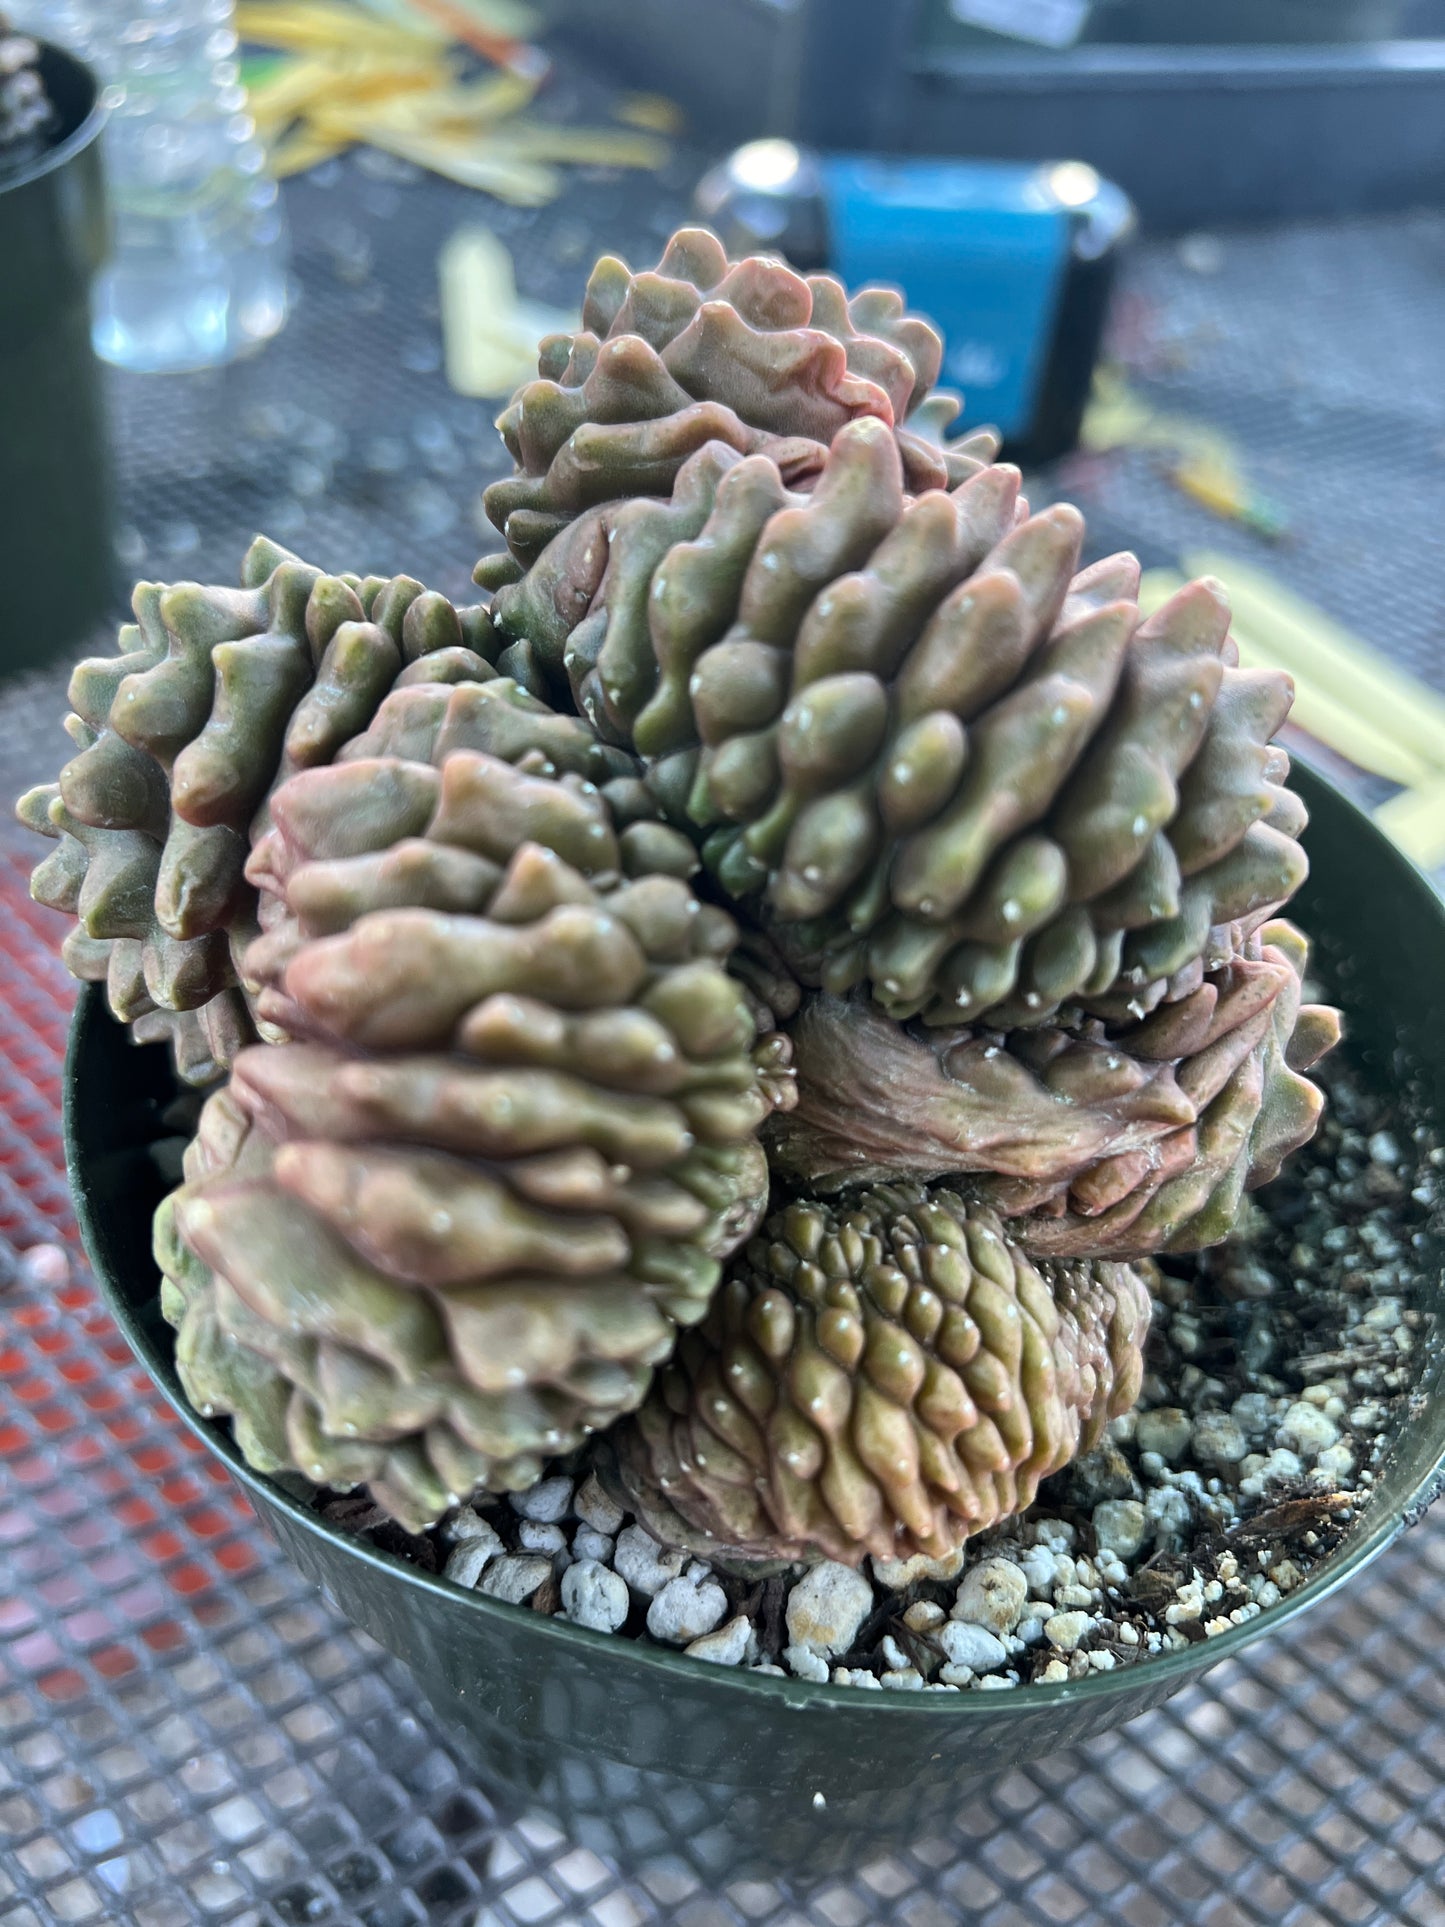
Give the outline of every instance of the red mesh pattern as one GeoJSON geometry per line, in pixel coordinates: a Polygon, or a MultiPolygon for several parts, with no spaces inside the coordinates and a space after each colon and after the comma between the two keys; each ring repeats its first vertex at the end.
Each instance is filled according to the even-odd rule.
{"type": "Polygon", "coordinates": [[[0,1141],[0,1233],[20,1280],[0,1351],[0,1449],[4,1469],[0,1530],[12,1581],[36,1580],[31,1596],[0,1599],[0,1635],[9,1638],[5,1664],[30,1677],[49,1701],[73,1700],[144,1665],[147,1654],[180,1652],[215,1618],[215,1596],[229,1578],[253,1569],[261,1557],[247,1500],[153,1391],[97,1299],[84,1263],[66,1189],[59,1119],[61,1070],[74,987],[54,954],[59,918],[30,902],[21,852],[0,848],[0,1109],[7,1123],[0,1141]]]}

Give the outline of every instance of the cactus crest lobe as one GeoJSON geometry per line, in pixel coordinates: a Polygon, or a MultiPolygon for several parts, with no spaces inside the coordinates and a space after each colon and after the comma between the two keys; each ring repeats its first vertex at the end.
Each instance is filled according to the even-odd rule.
{"type": "Polygon", "coordinates": [[[839,994],[859,986],[893,1019],[1028,1028],[1073,1007],[1103,1018],[1147,1015],[1181,974],[1275,914],[1304,880],[1303,807],[1287,786],[1288,757],[1271,741],[1293,698],[1286,675],[1240,668],[1220,584],[1193,582],[1147,619],[1137,606],[1138,563],[1122,555],[1079,569],[1083,518],[1066,504],[1029,514],[1014,468],[982,466],[955,487],[910,494],[896,438],[876,416],[845,423],[803,492],[767,456],[709,441],[682,463],[666,501],[642,495],[592,508],[556,534],[520,580],[497,590],[493,616],[549,700],[583,714],[602,738],[636,755],[670,820],[695,838],[720,889],[766,928],[801,982],[839,994]]]}
{"type": "Polygon", "coordinates": [[[768,456],[790,484],[805,484],[819,473],[836,432],[850,421],[874,420],[891,432],[914,489],[950,486],[995,450],[997,439],[987,434],[945,448],[940,430],[958,412],[957,398],[931,394],[943,356],[940,336],[891,289],[870,287],[850,300],[839,281],[826,274],[799,275],[776,257],[755,256],[733,264],[710,231],[687,227],[673,235],[656,269],[634,273],[614,255],[599,259],[588,282],[579,332],[550,336],[540,344],[538,377],[521,387],[497,423],[518,472],[485,490],[485,511],[507,542],[510,557],[488,557],[479,578],[491,586],[529,564],[574,516],[602,502],[667,494],[686,459],[708,443],[768,456]]]}
{"type": "Polygon", "coordinates": [[[111,1011],[143,1040],[170,1038],[182,1077],[207,1083],[256,1035],[237,991],[236,953],[254,931],[255,894],[244,875],[253,825],[273,784],[297,770],[323,764],[367,724],[392,687],[434,677],[489,677],[498,641],[485,608],[458,609],[411,578],[330,576],[260,536],[247,551],[237,588],[140,583],[133,594],[134,622],[120,628],[117,655],[83,660],[70,677],[67,729],[78,749],[54,783],[31,790],[16,806],[22,821],[59,845],[32,874],[32,897],[77,919],[62,953],[77,977],[105,982],[111,1011]]]}
{"type": "Polygon", "coordinates": [[[682,1325],[704,1315],[725,1258],[766,1209],[767,1171],[757,1127],[791,1092],[785,1040],[758,1036],[753,1004],[722,967],[735,937],[730,919],[697,903],[685,876],[656,869],[659,832],[680,871],[696,864],[687,845],[657,824],[618,825],[602,791],[577,774],[536,775],[479,751],[451,748],[441,765],[358,757],[298,774],[277,789],[253,869],[277,909],[241,966],[258,1013],[277,1039],[242,1052],[227,1087],[210,1101],[184,1187],[162,1208],[157,1237],[181,1374],[194,1403],[237,1416],[252,1461],[342,1487],[365,1481],[394,1515],[417,1528],[477,1488],[523,1488],[544,1462],[636,1404],[682,1325]]]}
{"type": "Polygon", "coordinates": [[[999,1219],[946,1189],[900,1185],[873,1188],[836,1202],[800,1201],[775,1214],[734,1266],[704,1324],[684,1337],[641,1411],[613,1434],[620,1477],[640,1514],[666,1541],[769,1558],[940,1557],[997,1520],[1031,1503],[1039,1481],[1097,1442],[1106,1423],[1137,1398],[1150,1308],[1147,1271],[1103,1261],[1032,1263],[1006,1240],[999,1219]]]}
{"type": "Polygon", "coordinates": [[[1001,1213],[1010,1238],[1033,1257],[1130,1257],[1200,1249],[1228,1235],[1244,1193],[1275,1177],[1284,1158],[1314,1134],[1323,1097],[1304,1074],[1339,1038],[1338,1012],[1302,1001],[1308,946],[1294,925],[1276,919],[1215,965],[1191,972],[1150,1015],[1115,1025],[1096,1020],[1009,1031],[902,1029],[866,1003],[821,996],[809,1000],[791,1029],[800,1096],[797,1109],[768,1128],[773,1167],[794,1183],[820,1190],[909,1176],[950,1176],[967,1195],[1001,1213]]]}

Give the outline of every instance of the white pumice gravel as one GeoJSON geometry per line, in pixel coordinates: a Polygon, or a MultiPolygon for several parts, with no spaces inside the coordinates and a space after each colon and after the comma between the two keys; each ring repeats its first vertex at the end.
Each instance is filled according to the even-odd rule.
{"type": "Polygon", "coordinates": [[[727,1612],[727,1597],[720,1585],[705,1576],[705,1569],[694,1567],[686,1574],[668,1581],[652,1599],[646,1618],[647,1631],[660,1642],[675,1645],[685,1645],[715,1630],[727,1612]]]}
{"type": "Polygon", "coordinates": [[[939,1603],[929,1600],[917,1600],[907,1608],[903,1615],[903,1622],[909,1630],[920,1634],[931,1632],[943,1622],[947,1616],[939,1603]]]}
{"type": "Polygon", "coordinates": [[[1136,1499],[1105,1500],[1094,1508],[1091,1519],[1096,1544],[1102,1557],[1113,1553],[1121,1578],[1125,1575],[1123,1562],[1133,1558],[1140,1550],[1148,1534],[1149,1520],[1144,1504],[1136,1499]]]}
{"type": "Polygon", "coordinates": [[[504,1555],[490,1563],[482,1574],[476,1589],[489,1596],[514,1604],[521,1604],[529,1600],[553,1573],[552,1560],[534,1556],[504,1555]]]}
{"type": "Polygon", "coordinates": [[[1044,1512],[1032,1516],[1026,1530],[1030,1543],[1051,1550],[1057,1554],[1069,1554],[1076,1543],[1077,1532],[1074,1524],[1069,1520],[1044,1512]]]}
{"type": "Polygon", "coordinates": [[[443,1536],[452,1541],[478,1540],[488,1543],[497,1553],[503,1550],[502,1541],[494,1525],[478,1513],[469,1503],[458,1508],[448,1515],[443,1536]]]}
{"type": "Polygon", "coordinates": [[[891,1634],[884,1634],[880,1642],[879,1651],[885,1668],[890,1671],[901,1671],[913,1665],[911,1659],[899,1646],[891,1634]]]}
{"type": "Polygon", "coordinates": [[[1164,1619],[1166,1626],[1176,1626],[1201,1617],[1205,1608],[1204,1583],[1200,1574],[1194,1570],[1187,1582],[1176,1590],[1174,1601],[1165,1608],[1164,1619]]]}
{"type": "Polygon", "coordinates": [[[874,1604],[873,1589],[860,1571],[829,1560],[811,1568],[791,1590],[786,1609],[786,1623],[792,1646],[831,1656],[847,1653],[874,1604]]]}
{"type": "Polygon", "coordinates": [[[580,1560],[569,1567],[562,1577],[560,1590],[562,1614],[574,1623],[595,1630],[609,1633],[618,1631],[626,1621],[630,1607],[630,1596],[626,1582],[616,1573],[595,1560],[580,1560]]]}
{"type": "Polygon", "coordinates": [[[1239,1395],[1230,1407],[1230,1415],[1252,1443],[1260,1441],[1272,1430],[1277,1414],[1278,1402],[1264,1393],[1252,1392],[1239,1395]]]}
{"type": "Polygon", "coordinates": [[[954,1578],[962,1571],[967,1554],[965,1547],[935,1559],[921,1554],[902,1560],[882,1560],[875,1558],[869,1561],[874,1579],[887,1591],[903,1591],[921,1581],[946,1582],[954,1578]]]}
{"type": "Polygon", "coordinates": [[[950,1608],[950,1615],[954,1620],[971,1622],[996,1633],[1009,1633],[1016,1627],[1026,1607],[1030,1583],[1024,1569],[1009,1559],[998,1557],[983,1561],[965,1571],[950,1608]]]}
{"type": "Polygon", "coordinates": [[[1194,1523],[1194,1511],[1186,1491],[1175,1486],[1161,1485],[1150,1489],[1144,1503],[1149,1524],[1156,1542],[1161,1549],[1168,1550],[1182,1544],[1188,1536],[1194,1523]]]}
{"type": "Polygon", "coordinates": [[[1276,1437],[1280,1444],[1295,1451],[1306,1461],[1314,1461],[1322,1451],[1336,1444],[1339,1437],[1338,1427],[1322,1408],[1302,1398],[1289,1406],[1277,1429],[1276,1437]]]}
{"type": "Polygon", "coordinates": [[[1044,1635],[1050,1646],[1062,1653],[1072,1653],[1093,1628],[1093,1621],[1088,1613],[1077,1610],[1054,1613],[1044,1623],[1044,1635]]]}
{"type": "Polygon", "coordinates": [[[1004,1641],[980,1624],[951,1619],[938,1631],[937,1640],[951,1665],[968,1667],[974,1673],[985,1673],[1004,1664],[1008,1656],[1004,1641]]]}
{"type": "Polygon", "coordinates": [[[1205,1412],[1193,1421],[1190,1442],[1194,1456],[1206,1465],[1221,1469],[1239,1463],[1247,1454],[1250,1445],[1246,1433],[1233,1416],[1223,1412],[1205,1412]]]}
{"type": "Polygon", "coordinates": [[[1029,1595],[1039,1600],[1051,1597],[1058,1568],[1058,1555],[1045,1545],[1031,1545],[1020,1552],[1017,1563],[1025,1578],[1029,1595]]]}
{"type": "Polygon", "coordinates": [[[737,1666],[744,1660],[753,1632],[751,1621],[746,1615],[739,1615],[718,1628],[692,1640],[684,1649],[688,1655],[711,1663],[728,1666],[737,1666]]]}
{"type": "Polygon", "coordinates": [[[829,1679],[829,1668],[826,1659],[812,1648],[790,1645],[784,1649],[783,1657],[790,1671],[797,1677],[821,1683],[829,1679]]]}
{"type": "Polygon", "coordinates": [[[902,1669],[886,1671],[880,1676],[880,1683],[885,1689],[919,1691],[924,1688],[925,1683],[921,1674],[914,1668],[910,1666],[902,1669]]]}
{"type": "Polygon", "coordinates": [[[613,1557],[614,1569],[634,1591],[651,1598],[673,1579],[679,1577],[689,1560],[685,1552],[670,1548],[665,1549],[642,1527],[634,1524],[625,1528],[617,1537],[613,1557]]]}
{"type": "Polygon", "coordinates": [[[450,1581],[620,1636],[663,1643],[702,1662],[862,1690],[946,1693],[1013,1690],[1130,1666],[1247,1623],[1292,1593],[1349,1528],[1351,1494],[1367,1492],[1383,1465],[1427,1335],[1411,1258],[1427,1218],[1445,1203],[1445,1154],[1400,1120],[1397,1103],[1363,1095],[1349,1066],[1324,1065],[1331,1100],[1318,1138],[1244,1212],[1240,1234],[1199,1258],[1164,1259],[1140,1405],[1112,1424],[1100,1446],[1045,1484],[1032,1508],[941,1558],[915,1556],[757,1576],[717,1555],[710,1567],[659,1541],[619,1507],[583,1462],[561,1462],[529,1493],[459,1506],[418,1548],[450,1581]]]}
{"type": "Polygon", "coordinates": [[[855,1669],[836,1667],[830,1675],[832,1683],[874,1690],[881,1689],[882,1681],[878,1675],[866,1669],[855,1669]]]}
{"type": "Polygon", "coordinates": [[[443,1570],[445,1577],[460,1586],[470,1589],[475,1587],[487,1565],[502,1553],[502,1541],[493,1531],[486,1537],[475,1535],[459,1540],[448,1556],[443,1570]]]}
{"type": "Polygon", "coordinates": [[[1166,1462],[1173,1463],[1182,1456],[1190,1444],[1193,1427],[1189,1415],[1177,1407],[1164,1406],[1137,1414],[1135,1440],[1140,1453],[1153,1453],[1166,1462]]]}
{"type": "Polygon", "coordinates": [[[523,1493],[510,1495],[511,1508],[523,1519],[543,1523],[556,1523],[566,1518],[571,1512],[575,1480],[566,1476],[554,1476],[544,1479],[523,1493]]]}
{"type": "Polygon", "coordinates": [[[547,1523],[540,1523],[524,1518],[518,1530],[518,1543],[523,1550],[540,1554],[553,1555],[567,1551],[567,1538],[559,1525],[547,1523]]]}

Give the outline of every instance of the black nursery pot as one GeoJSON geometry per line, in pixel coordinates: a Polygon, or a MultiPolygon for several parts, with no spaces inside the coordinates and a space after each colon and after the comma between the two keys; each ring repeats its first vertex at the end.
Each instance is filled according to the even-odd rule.
{"type": "MultiPolygon", "coordinates": [[[[927,1832],[956,1811],[969,1789],[1037,1756],[1079,1743],[1158,1704],[1222,1660],[1327,1596],[1377,1556],[1426,1507],[1445,1475],[1445,1407],[1439,1327],[1445,1307],[1445,1267],[1438,1243],[1421,1253],[1430,1330],[1421,1385],[1391,1456],[1343,1544],[1300,1590],[1251,1621],[1190,1648],[1080,1680],[989,1694],[873,1694],[712,1666],[654,1647],[592,1632],[455,1588],[321,1521],[303,1500],[246,1467],[226,1425],[205,1421],[186,1405],[172,1366],[172,1333],[159,1316],[149,1220],[161,1188],[145,1146],[165,1131],[157,1113],[175,1092],[164,1051],[134,1048],[107,1013],[99,987],[87,987],[77,1010],[66,1076],[66,1132],[70,1174],[85,1242],[104,1296],[139,1360],[194,1433],[230,1468],[288,1555],[349,1617],[408,1665],[434,1709],[470,1740],[479,1779],[506,1803],[549,1810],[573,1838],[634,1866],[677,1855],[710,1880],[778,1872],[806,1882],[927,1832]]],[[[1360,811],[1309,770],[1297,769],[1298,787],[1310,806],[1312,877],[1297,901],[1370,1078],[1390,1089],[1416,1084],[1426,1115],[1445,1123],[1445,903],[1360,811]]]]}
{"type": "Polygon", "coordinates": [[[42,45],[39,72],[60,118],[58,136],[42,155],[14,174],[0,169],[0,578],[6,589],[0,605],[0,676],[65,657],[111,612],[116,590],[111,534],[108,459],[100,368],[91,347],[89,285],[108,248],[108,235],[98,139],[105,117],[95,76],[79,60],[53,45],[42,45]]]}

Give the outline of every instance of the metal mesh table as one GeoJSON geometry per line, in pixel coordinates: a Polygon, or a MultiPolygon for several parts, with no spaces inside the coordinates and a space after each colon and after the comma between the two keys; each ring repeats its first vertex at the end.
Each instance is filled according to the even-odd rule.
{"type": "MultiPolygon", "coordinates": [[[[961,1807],[948,1832],[803,1896],[753,1882],[711,1892],[679,1851],[631,1878],[535,1818],[501,1815],[472,1785],[462,1758],[397,1666],[332,1612],[263,1539],[240,1494],[157,1402],[92,1294],[68,1202],[58,1130],[59,1078],[72,989],[56,957],[58,920],[26,900],[27,840],[7,824],[0,842],[0,1922],[273,1927],[572,1926],[941,1927],[960,1918],[1005,1927],[1120,1921],[1142,1926],[1445,1921],[1445,1517],[1429,1518],[1346,1595],[1126,1730],[1013,1774],[961,1807]]],[[[441,377],[434,265],[439,242],[462,219],[492,221],[513,248],[525,293],[573,300],[596,239],[646,259],[682,213],[695,155],[657,183],[587,176],[540,216],[504,211],[373,155],[331,164],[290,187],[300,301],[285,334],[253,363],[210,376],[113,384],[128,572],[225,579],[257,526],[329,567],[411,571],[455,594],[482,544],[476,490],[505,465],[483,404],[457,402],[441,377]]],[[[1134,379],[1164,402],[1227,427],[1291,518],[1292,538],[1268,557],[1276,574],[1444,688],[1445,568],[1440,479],[1445,443],[1444,217],[1422,216],[1229,239],[1208,276],[1160,244],[1135,258],[1121,305],[1119,345],[1134,379]]],[[[1084,501],[1096,550],[1127,542],[1156,564],[1201,544],[1249,555],[1257,539],[1216,523],[1160,482],[1146,455],[1077,459],[1047,483],[1084,501]]],[[[55,768],[61,674],[0,693],[0,787],[8,793],[55,768]]]]}

